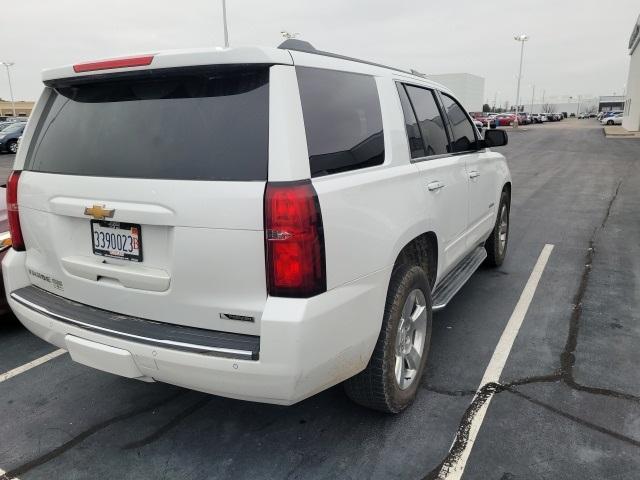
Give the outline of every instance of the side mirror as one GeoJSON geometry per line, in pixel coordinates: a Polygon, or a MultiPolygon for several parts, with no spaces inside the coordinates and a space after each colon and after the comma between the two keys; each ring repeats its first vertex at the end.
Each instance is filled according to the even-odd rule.
{"type": "Polygon", "coordinates": [[[508,144],[508,136],[506,131],[498,129],[487,129],[484,134],[484,143],[487,148],[504,146],[508,144]]]}

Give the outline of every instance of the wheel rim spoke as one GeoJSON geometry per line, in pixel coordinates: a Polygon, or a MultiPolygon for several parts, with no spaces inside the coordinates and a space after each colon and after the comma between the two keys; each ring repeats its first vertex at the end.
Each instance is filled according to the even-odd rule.
{"type": "Polygon", "coordinates": [[[401,387],[404,377],[404,369],[405,371],[404,364],[404,359],[402,355],[396,355],[395,374],[396,380],[401,387]]]}
{"type": "Polygon", "coordinates": [[[395,349],[395,375],[398,386],[403,390],[409,387],[414,382],[420,368],[426,333],[428,313],[424,293],[419,289],[414,289],[407,297],[403,306],[402,315],[399,321],[395,349]]]}
{"type": "Polygon", "coordinates": [[[414,346],[410,351],[405,357],[406,362],[409,369],[413,371],[417,371],[419,369],[421,357],[420,353],[419,353],[414,346]]]}

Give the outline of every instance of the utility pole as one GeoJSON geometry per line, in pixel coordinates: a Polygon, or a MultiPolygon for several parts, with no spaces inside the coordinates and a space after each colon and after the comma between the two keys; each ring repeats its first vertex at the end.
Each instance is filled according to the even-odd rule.
{"type": "Polygon", "coordinates": [[[514,127],[517,128],[518,126],[518,115],[520,96],[520,86],[522,74],[523,57],[524,43],[530,38],[525,34],[522,34],[514,37],[515,40],[521,42],[520,62],[517,86],[516,104],[515,111],[516,113],[514,123],[514,127]]]}
{"type": "Polygon", "coordinates": [[[222,0],[223,23],[224,31],[224,47],[227,48],[229,47],[228,26],[227,25],[226,0],[222,0]]]}
{"type": "Polygon", "coordinates": [[[578,98],[578,105],[576,117],[577,116],[580,114],[581,102],[581,95],[579,95],[578,98]]]}
{"type": "Polygon", "coordinates": [[[0,62],[1,64],[5,66],[7,73],[8,82],[9,86],[11,100],[12,106],[13,116],[15,119],[16,115],[15,102],[13,93],[12,86],[10,71],[9,68],[15,64],[14,62],[0,62]]]}
{"type": "Polygon", "coordinates": [[[535,94],[535,85],[533,85],[532,88],[532,96],[531,103],[530,114],[534,114],[533,109],[535,94]]]}

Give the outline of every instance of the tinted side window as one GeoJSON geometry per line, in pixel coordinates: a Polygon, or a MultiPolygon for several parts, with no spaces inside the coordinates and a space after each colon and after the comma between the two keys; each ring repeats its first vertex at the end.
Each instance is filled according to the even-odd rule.
{"type": "Polygon", "coordinates": [[[371,76],[298,66],[297,72],[309,154],[311,176],[318,176],[377,165],[384,162],[384,145],[381,110],[375,80],[371,76]]]}
{"type": "Polygon", "coordinates": [[[408,140],[411,154],[411,158],[417,158],[426,156],[424,145],[416,117],[412,106],[405,90],[405,87],[401,84],[397,84],[400,99],[404,116],[408,140]]]}
{"type": "Polygon", "coordinates": [[[427,89],[411,86],[406,86],[407,92],[415,110],[426,148],[426,156],[444,154],[448,153],[448,139],[442,118],[432,91],[427,89]]]}
{"type": "Polygon", "coordinates": [[[453,135],[452,142],[452,152],[462,152],[476,149],[476,141],[475,130],[461,106],[454,100],[446,94],[442,94],[443,105],[451,126],[453,135]]]}

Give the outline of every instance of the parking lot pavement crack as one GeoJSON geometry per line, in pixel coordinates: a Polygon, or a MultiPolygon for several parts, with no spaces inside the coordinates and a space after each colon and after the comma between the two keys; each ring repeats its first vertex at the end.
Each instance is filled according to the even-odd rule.
{"type": "Polygon", "coordinates": [[[460,422],[455,439],[447,455],[442,462],[441,462],[424,477],[424,480],[434,480],[442,478],[441,474],[446,471],[454,465],[466,447],[473,418],[488,399],[503,389],[503,386],[497,383],[488,383],[478,390],[473,400],[466,410],[460,422]]]}
{"type": "Polygon", "coordinates": [[[562,375],[559,371],[551,374],[528,377],[523,378],[504,383],[501,384],[506,388],[517,386],[528,385],[540,383],[549,383],[558,382],[562,380],[562,375]]]}
{"type": "Polygon", "coordinates": [[[563,382],[571,388],[588,393],[623,399],[640,403],[640,397],[631,394],[610,389],[582,385],[575,381],[573,370],[575,363],[575,354],[578,344],[578,338],[583,308],[583,302],[592,271],[592,266],[597,250],[597,244],[598,236],[605,228],[622,185],[622,179],[617,185],[614,193],[610,199],[605,215],[600,225],[595,228],[589,242],[584,262],[584,266],[578,289],[574,297],[573,308],[569,324],[569,331],[564,349],[560,356],[561,372],[563,382]]]}
{"type": "Polygon", "coordinates": [[[586,420],[563,411],[549,404],[538,400],[511,387],[505,387],[504,390],[517,396],[529,402],[581,425],[604,434],[621,441],[636,447],[640,447],[640,441],[593,423],[586,420]]]}
{"type": "Polygon", "coordinates": [[[92,435],[114,424],[137,416],[160,407],[171,402],[181,396],[185,395],[186,391],[180,391],[175,394],[156,402],[147,405],[113,417],[98,423],[90,427],[63,444],[45,454],[40,456],[9,471],[0,476],[0,480],[8,480],[13,479],[60,456],[76,446],[92,435]]]}
{"type": "Polygon", "coordinates": [[[442,395],[457,397],[470,396],[474,395],[477,391],[475,389],[461,390],[449,390],[431,385],[425,384],[421,387],[425,390],[442,395]]]}
{"type": "MultiPolygon", "coordinates": [[[[472,402],[465,412],[459,424],[454,441],[445,458],[423,478],[427,480],[433,480],[446,477],[448,466],[454,465],[466,446],[472,420],[484,403],[495,394],[506,391],[516,394],[548,410],[563,416],[584,426],[608,435],[635,446],[640,446],[640,441],[636,440],[569,414],[547,404],[526,396],[513,387],[538,383],[562,382],[571,388],[579,391],[621,399],[640,403],[640,397],[627,393],[604,388],[582,385],[574,380],[573,369],[575,362],[575,352],[578,346],[578,336],[582,312],[583,301],[589,282],[599,234],[604,230],[623,183],[620,178],[608,203],[606,211],[601,223],[595,228],[590,238],[578,289],[573,299],[573,305],[565,347],[560,355],[560,367],[558,371],[549,374],[513,380],[504,384],[490,383],[482,386],[477,392],[472,402]]],[[[464,396],[468,394],[466,390],[453,391],[427,386],[426,390],[441,394],[453,396],[464,396]]]]}
{"type": "Polygon", "coordinates": [[[210,402],[211,397],[207,395],[199,401],[194,404],[173,417],[171,420],[159,428],[151,434],[137,441],[131,442],[121,447],[126,450],[141,448],[156,441],[169,431],[175,427],[185,419],[210,402]]]}

